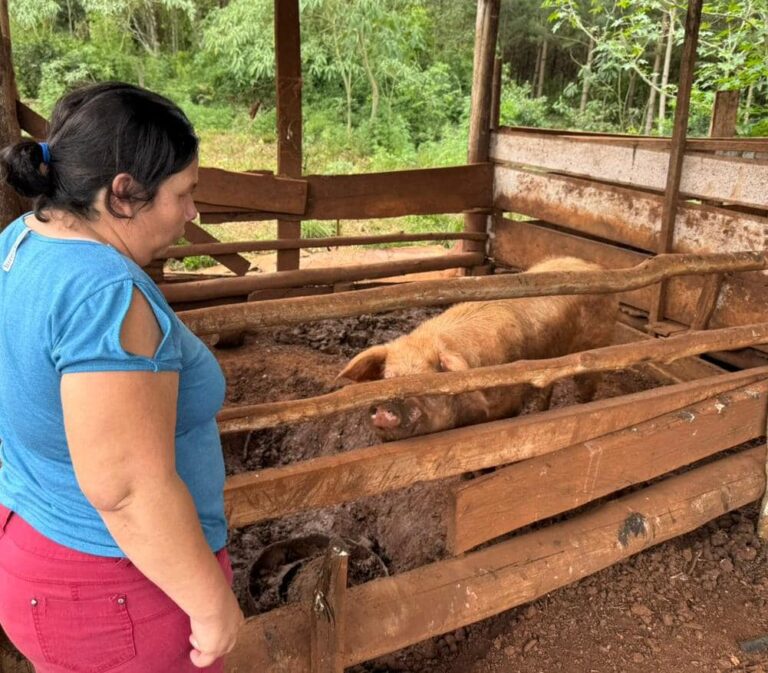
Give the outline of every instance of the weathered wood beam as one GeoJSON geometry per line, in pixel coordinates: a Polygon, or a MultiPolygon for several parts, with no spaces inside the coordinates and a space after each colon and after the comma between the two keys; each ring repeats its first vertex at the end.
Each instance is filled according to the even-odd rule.
{"type": "MultiPolygon", "coordinates": [[[[16,102],[18,98],[18,92],[13,64],[9,14],[8,9],[8,0],[0,0],[0,147],[5,147],[19,141],[21,137],[21,131],[17,114],[16,102]]],[[[23,213],[27,206],[27,201],[20,196],[15,190],[3,181],[0,185],[0,231],[7,225],[23,213]]]]}
{"type": "MultiPolygon", "coordinates": [[[[646,149],[642,146],[613,145],[593,139],[529,133],[497,133],[492,135],[491,150],[491,161],[524,165],[595,180],[599,180],[662,192],[665,188],[669,151],[646,149]]],[[[768,198],[764,186],[768,181],[768,161],[706,155],[692,152],[684,156],[680,192],[687,197],[728,202],[765,209],[768,204],[768,198]]]]}
{"type": "MultiPolygon", "coordinates": [[[[686,142],[690,103],[696,57],[696,50],[701,19],[703,0],[689,0],[685,25],[685,33],[672,137],[672,145],[670,149],[661,222],[661,230],[657,250],[658,255],[672,252],[674,228],[678,206],[680,188],[686,142]]],[[[665,313],[667,285],[663,279],[654,289],[649,315],[649,324],[652,325],[664,319],[665,313]]]]}
{"type": "Polygon", "coordinates": [[[738,118],[740,91],[738,89],[727,91],[720,91],[716,92],[709,132],[710,137],[730,138],[736,135],[736,130],[738,118]]]}
{"type": "Polygon", "coordinates": [[[200,167],[199,172],[199,182],[195,192],[195,200],[208,204],[257,210],[274,211],[299,215],[304,213],[307,203],[308,185],[306,181],[270,175],[228,171],[218,168],[200,167]]]}
{"type": "MultiPolygon", "coordinates": [[[[648,258],[647,254],[569,234],[538,223],[505,220],[496,226],[492,240],[492,256],[497,264],[525,269],[542,260],[552,256],[552,250],[561,255],[570,255],[597,262],[608,268],[619,268],[639,264],[648,258]]],[[[724,327],[762,321],[765,317],[765,273],[726,274],[717,306],[710,320],[710,327],[724,327]]],[[[670,280],[670,291],[667,312],[668,317],[684,325],[689,325],[694,318],[698,301],[704,282],[704,277],[688,276],[670,280]]],[[[631,306],[648,311],[652,298],[651,289],[646,287],[618,295],[620,300],[631,306]]]]}
{"type": "MultiPolygon", "coordinates": [[[[730,253],[723,255],[668,255],[645,260],[642,255],[636,255],[625,265],[638,264],[635,268],[582,272],[551,272],[428,281],[351,293],[339,293],[320,302],[312,299],[298,298],[278,302],[214,307],[184,312],[179,315],[196,334],[218,333],[223,329],[253,329],[280,324],[284,325],[423,306],[439,306],[465,301],[479,301],[537,296],[621,292],[650,285],[664,277],[703,274],[722,271],[743,271],[765,268],[766,261],[762,253],[730,253]]],[[[353,269],[342,279],[342,270],[302,270],[289,278],[286,272],[278,278],[276,274],[262,275],[261,287],[287,287],[362,278],[383,277],[360,273],[353,269]]],[[[452,266],[472,266],[471,255],[450,255],[452,266]]],[[[169,301],[178,301],[180,288],[163,286],[169,301]]],[[[427,269],[408,266],[412,262],[399,262],[397,274],[427,269]]],[[[226,279],[215,282],[226,283],[235,290],[235,284],[249,279],[226,279]]],[[[368,270],[378,265],[369,265],[368,270]]]]}
{"type": "MultiPolygon", "coordinates": [[[[518,168],[496,166],[494,204],[505,210],[525,215],[575,231],[652,252],[658,249],[663,196],[647,192],[577,178],[534,172],[518,168]]],[[[679,206],[675,222],[672,251],[680,253],[704,253],[743,250],[761,250],[764,246],[764,231],[768,231],[768,218],[711,206],[682,202],[679,206]]]]}
{"type": "MultiPolygon", "coordinates": [[[[277,134],[278,153],[277,164],[278,174],[296,178],[302,175],[302,82],[300,17],[299,0],[274,0],[275,22],[276,88],[277,134]]],[[[280,239],[293,239],[301,237],[301,220],[292,218],[280,218],[277,222],[277,234],[280,239]]],[[[299,249],[284,249],[277,252],[277,271],[298,270],[300,265],[299,249]]]]}
{"type": "MultiPolygon", "coordinates": [[[[214,249],[212,255],[216,261],[223,265],[241,277],[246,274],[250,267],[250,262],[245,258],[238,254],[218,252],[214,249]]],[[[200,244],[206,246],[217,245],[221,245],[217,238],[212,235],[193,222],[187,222],[185,226],[185,238],[194,244],[200,244]]],[[[164,256],[155,259],[167,259],[164,256]]],[[[200,254],[210,254],[208,253],[197,253],[200,254]]]]}
{"type": "MultiPolygon", "coordinates": [[[[522,134],[545,135],[576,139],[588,143],[592,142],[604,145],[651,148],[659,150],[668,150],[671,145],[671,138],[667,137],[647,136],[640,136],[632,134],[619,134],[568,130],[518,126],[514,127],[502,126],[497,132],[503,135],[518,135],[522,134]]],[[[764,138],[690,138],[687,142],[687,147],[690,151],[703,152],[724,152],[763,153],[768,152],[768,139],[764,138]]]]}
{"type": "Polygon", "coordinates": [[[706,277],[697,305],[695,314],[691,323],[691,329],[696,330],[706,329],[710,319],[716,307],[723,281],[723,274],[713,274],[706,277]]]}
{"type": "Polygon", "coordinates": [[[226,510],[230,526],[237,527],[310,509],[333,505],[406,487],[419,482],[432,481],[523,460],[553,452],[581,441],[586,441],[760,380],[768,374],[768,366],[757,370],[740,372],[544,412],[355,450],[337,455],[321,457],[286,466],[236,475],[228,478],[225,488],[226,510]]]}
{"type": "Polygon", "coordinates": [[[343,649],[345,641],[346,619],[346,600],[349,554],[340,541],[332,542],[326,553],[315,590],[313,594],[310,610],[310,663],[311,673],[344,673],[343,649]]]}
{"type": "MultiPolygon", "coordinates": [[[[476,552],[352,588],[348,591],[347,632],[345,643],[345,666],[352,666],[531,601],[559,587],[565,586],[655,545],[691,531],[722,514],[745,505],[760,497],[766,485],[763,464],[764,448],[758,447],[667,479],[563,523],[553,525],[476,552]]],[[[308,673],[309,665],[308,615],[302,607],[288,606],[247,620],[235,651],[227,658],[227,673],[247,673],[255,669],[264,673],[308,673]]]]}
{"type": "Polygon", "coordinates": [[[188,256],[201,255],[224,255],[236,253],[285,249],[296,249],[353,246],[426,241],[462,240],[467,239],[481,241],[487,240],[487,234],[462,232],[454,233],[430,233],[408,234],[403,233],[367,236],[350,236],[328,237],[307,239],[257,240],[227,243],[205,243],[197,245],[188,245],[172,246],[159,257],[165,259],[181,259],[188,256]]]}
{"type": "Polygon", "coordinates": [[[765,432],[768,380],[762,380],[595,439],[579,443],[549,455],[530,459],[452,488],[448,518],[447,548],[455,555],[487,541],[532,523],[578,507],[631,485],[644,482],[760,436],[765,432]]]}
{"type": "MultiPolygon", "coordinates": [[[[330,284],[367,279],[382,278],[420,272],[442,270],[476,265],[482,261],[483,255],[474,253],[451,253],[449,254],[379,263],[315,269],[307,269],[258,274],[237,278],[228,278],[159,285],[168,302],[196,301],[216,298],[246,295],[256,290],[330,284]]],[[[240,329],[249,327],[233,321],[233,324],[220,326],[215,332],[220,332],[222,328],[240,329]]]]}
{"type": "MultiPolygon", "coordinates": [[[[487,162],[489,156],[493,90],[493,72],[499,21],[500,0],[477,0],[477,8],[471,100],[467,163],[474,164],[487,162]]],[[[488,213],[467,213],[465,217],[464,230],[470,232],[486,233],[488,225],[488,213]]],[[[469,252],[485,252],[485,245],[475,241],[465,241],[462,245],[462,250],[469,252]]]]}
{"type": "Polygon", "coordinates": [[[21,130],[38,140],[43,140],[48,137],[49,129],[48,121],[34,110],[18,99],[16,101],[16,110],[21,130]]]}

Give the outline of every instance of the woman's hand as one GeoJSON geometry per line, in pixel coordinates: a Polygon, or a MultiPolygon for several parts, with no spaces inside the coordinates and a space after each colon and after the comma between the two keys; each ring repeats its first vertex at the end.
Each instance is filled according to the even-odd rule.
{"type": "Polygon", "coordinates": [[[240,628],[245,618],[231,589],[224,597],[220,609],[209,617],[202,619],[190,618],[191,631],[190,642],[193,648],[190,654],[190,659],[196,667],[203,668],[210,665],[233,649],[240,628]]]}

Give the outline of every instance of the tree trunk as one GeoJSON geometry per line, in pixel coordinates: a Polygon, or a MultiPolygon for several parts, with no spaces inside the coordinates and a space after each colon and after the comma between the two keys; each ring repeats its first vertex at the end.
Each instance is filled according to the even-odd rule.
{"type": "MultiPolygon", "coordinates": [[[[20,140],[21,134],[16,109],[16,102],[18,95],[12,61],[10,26],[7,0],[0,0],[0,147],[4,147],[20,140]]],[[[8,185],[0,182],[0,231],[24,211],[26,204],[18,194],[8,185]]]]}
{"type": "Polygon", "coordinates": [[[624,106],[625,118],[631,115],[633,100],[635,96],[637,78],[637,74],[635,71],[631,71],[629,77],[628,89],[625,100],[624,106]]]}
{"type": "Polygon", "coordinates": [[[669,11],[669,18],[665,58],[661,84],[661,89],[659,101],[658,122],[658,131],[661,136],[663,134],[666,108],[666,93],[669,80],[669,74],[675,34],[675,8],[673,5],[669,11]]]}
{"type": "Polygon", "coordinates": [[[372,122],[376,119],[378,111],[380,95],[379,91],[379,87],[368,58],[367,50],[362,33],[358,31],[358,43],[360,47],[364,66],[371,88],[371,110],[370,121],[372,122]]]}
{"type": "Polygon", "coordinates": [[[594,41],[590,38],[588,49],[587,60],[586,65],[583,70],[583,83],[579,111],[580,114],[584,114],[588,100],[588,96],[591,83],[591,71],[594,53],[595,45],[594,41]]]}
{"type": "Polygon", "coordinates": [[[668,24],[668,14],[664,13],[662,22],[662,26],[655,50],[654,63],[652,77],[652,85],[650,88],[646,112],[644,135],[650,135],[652,130],[655,106],[656,90],[659,79],[664,41],[664,37],[668,24]]]}
{"type": "Polygon", "coordinates": [[[540,71],[538,83],[537,88],[536,97],[539,98],[543,96],[544,84],[546,70],[547,60],[547,55],[548,43],[546,38],[543,43],[542,49],[542,53],[540,65],[540,71]]]}
{"type": "Polygon", "coordinates": [[[542,50],[543,46],[544,45],[540,44],[537,46],[536,59],[533,78],[531,89],[531,95],[534,96],[537,89],[538,83],[541,60],[542,50]]]}
{"type": "Polygon", "coordinates": [[[747,96],[745,106],[744,118],[744,122],[745,126],[749,124],[751,109],[753,98],[754,88],[754,84],[750,84],[748,88],[747,96]]]}

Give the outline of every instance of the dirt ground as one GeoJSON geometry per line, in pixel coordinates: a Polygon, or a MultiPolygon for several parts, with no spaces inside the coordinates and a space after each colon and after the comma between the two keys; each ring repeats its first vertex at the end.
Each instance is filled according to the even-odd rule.
{"type": "MultiPolygon", "coordinates": [[[[768,634],[768,578],[764,548],[755,535],[756,508],[752,506],[724,516],[693,533],[661,545],[534,602],[350,670],[413,673],[545,673],[554,669],[571,673],[744,671],[751,673],[768,672],[768,653],[743,653],[739,643],[768,634]]],[[[314,535],[339,535],[355,546],[360,562],[352,562],[351,583],[405,571],[445,557],[443,521],[449,479],[233,531],[231,542],[238,594],[248,615],[300,597],[311,583],[314,535]]],[[[242,348],[216,351],[228,380],[228,404],[244,404],[314,395],[334,389],[336,375],[348,358],[371,344],[384,342],[410,329],[437,311],[415,310],[392,314],[360,317],[250,334],[242,348]]],[[[229,473],[259,469],[374,444],[375,439],[362,412],[291,427],[281,427],[225,438],[225,452],[229,473]]],[[[598,398],[624,394],[660,385],[644,371],[634,369],[606,375],[598,388],[598,398]]],[[[552,406],[573,404],[573,385],[568,380],[557,385],[552,406]]]]}

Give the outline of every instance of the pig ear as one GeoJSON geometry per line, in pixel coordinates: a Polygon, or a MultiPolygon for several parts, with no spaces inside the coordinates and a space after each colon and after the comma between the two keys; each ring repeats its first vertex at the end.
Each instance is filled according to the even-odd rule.
{"type": "Polygon", "coordinates": [[[456,352],[441,349],[439,352],[439,360],[442,371],[461,371],[470,369],[470,366],[464,357],[460,354],[456,352]]]}
{"type": "Polygon", "coordinates": [[[379,345],[370,348],[355,356],[337,376],[337,380],[341,378],[346,378],[358,382],[375,380],[383,378],[384,367],[388,353],[388,349],[386,345],[379,345]]]}

